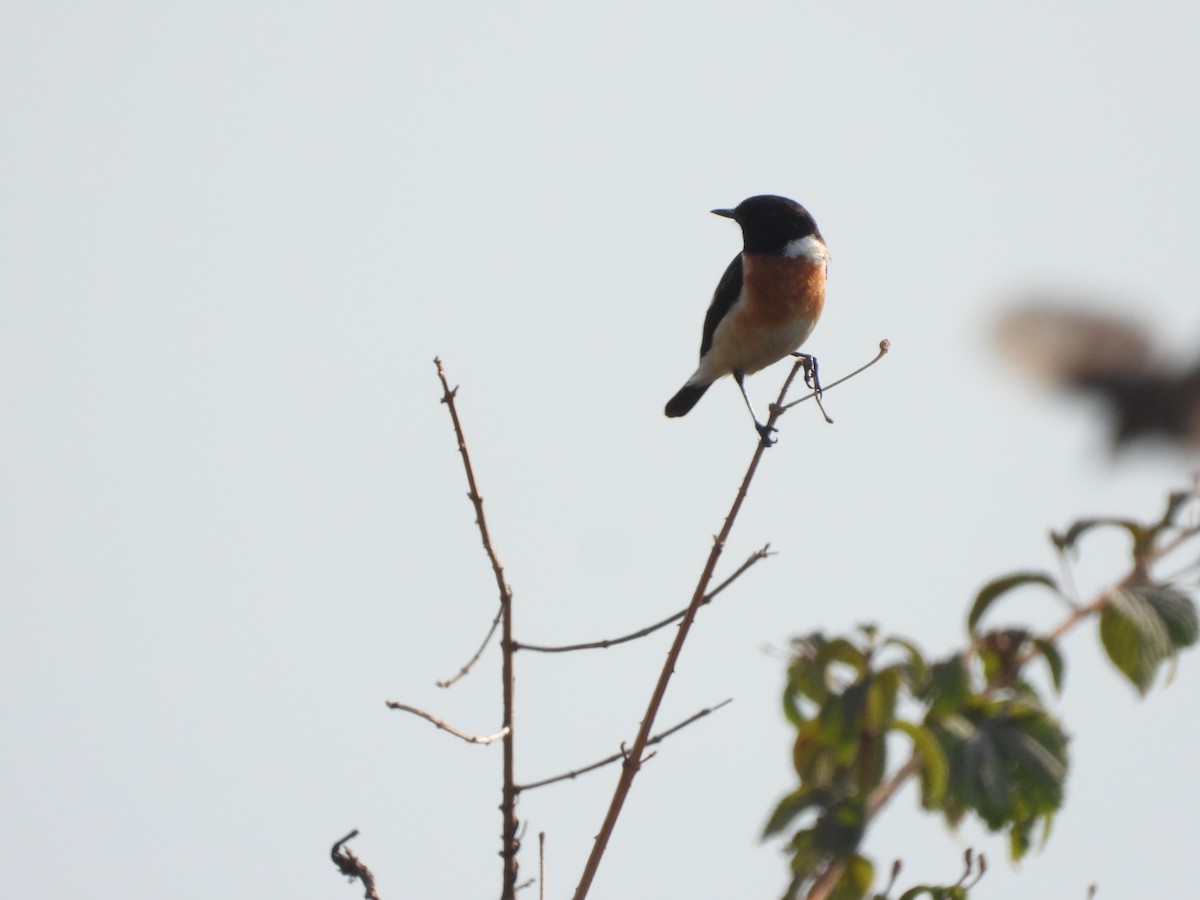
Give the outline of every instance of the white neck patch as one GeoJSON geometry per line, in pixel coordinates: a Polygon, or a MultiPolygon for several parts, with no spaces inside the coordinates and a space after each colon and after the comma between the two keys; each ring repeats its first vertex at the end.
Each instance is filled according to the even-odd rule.
{"type": "Polygon", "coordinates": [[[826,262],[830,259],[827,248],[819,238],[812,235],[791,241],[785,245],[782,251],[783,256],[790,259],[805,258],[814,262],[826,262]]]}

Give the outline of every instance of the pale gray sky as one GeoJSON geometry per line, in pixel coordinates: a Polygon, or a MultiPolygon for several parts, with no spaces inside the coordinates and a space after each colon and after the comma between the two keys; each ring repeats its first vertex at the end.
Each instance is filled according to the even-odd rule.
{"type": "MultiPolygon", "coordinates": [[[[546,644],[615,636],[683,607],[754,440],[733,384],[719,384],[686,420],[665,420],[661,406],[693,369],[705,306],[740,237],[707,211],[764,191],[792,196],[812,210],[833,252],[827,312],[808,345],[829,378],[862,363],[885,336],[895,349],[877,369],[827,396],[832,428],[807,407],[788,414],[725,555],[728,569],[768,540],[778,552],[700,617],[662,714],[667,724],[732,695],[734,704],[669,741],[639,777],[593,897],[775,897],[787,879],[780,851],[755,837],[790,778],[788,732],[778,708],[784,664],[762,647],[871,619],[940,653],[961,643],[968,598],[995,574],[1053,565],[1045,532],[1083,514],[1152,515],[1189,463],[1158,453],[1109,467],[1089,411],[1035,391],[996,361],[985,333],[1007,297],[1027,287],[1064,287],[1130,305],[1176,353],[1200,339],[1195,267],[1200,13],[1182,4],[478,3],[7,4],[0,12],[0,220],[4,261],[0,269],[0,570],[3,582],[0,892],[11,897],[353,898],[325,854],[350,827],[386,898],[493,896],[498,890],[499,748],[469,747],[383,706],[385,698],[418,704],[481,734],[498,727],[496,657],[450,693],[435,688],[474,648],[496,604],[431,361],[441,354],[459,396],[497,544],[516,593],[518,638],[546,644]]],[[[1175,684],[1141,703],[1099,656],[1091,627],[1067,641],[1068,688],[1060,710],[1074,739],[1069,797],[1047,850],[1013,870],[1001,839],[968,827],[954,840],[904,793],[867,843],[882,865],[900,855],[913,878],[953,880],[965,845],[986,851],[995,863],[977,897],[1081,898],[1094,880],[1105,898],[1190,896],[1200,663],[1185,657],[1175,684]]],[[[603,757],[633,735],[669,637],[590,655],[519,658],[519,777],[528,781],[603,757]]],[[[526,875],[536,871],[536,832],[548,831],[550,897],[569,896],[617,774],[612,770],[524,797],[526,875]]],[[[1080,580],[1094,586],[1122,562],[1119,543],[1102,544],[1080,580]]],[[[748,381],[760,405],[779,385],[782,367],[748,381]]],[[[1032,601],[1010,609],[1048,624],[1054,614],[1032,601]]]]}

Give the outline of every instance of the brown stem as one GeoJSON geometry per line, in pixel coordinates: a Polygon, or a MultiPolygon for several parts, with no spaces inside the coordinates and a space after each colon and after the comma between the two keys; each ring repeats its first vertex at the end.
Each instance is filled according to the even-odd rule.
{"type": "Polygon", "coordinates": [[[394,701],[386,701],[387,708],[409,712],[427,720],[439,728],[470,743],[481,744],[490,744],[507,736],[510,730],[506,727],[496,734],[484,737],[472,735],[456,728],[429,713],[418,708],[394,701]]]}
{"type": "Polygon", "coordinates": [[[513,731],[514,683],[513,658],[515,645],[512,635],[512,590],[505,580],[503,568],[494,549],[483,508],[483,498],[479,492],[455,402],[457,389],[450,389],[440,358],[434,361],[443,390],[442,401],[449,409],[469,488],[468,496],[475,508],[476,520],[484,548],[492,567],[500,597],[501,611],[501,629],[503,713],[502,730],[503,741],[502,834],[502,900],[515,900],[518,872],[517,852],[519,847],[514,770],[514,735],[513,731]]]}
{"type": "MultiPolygon", "coordinates": [[[[589,649],[602,649],[644,637],[682,618],[687,610],[682,610],[665,619],[632,633],[616,638],[571,645],[549,646],[519,643],[515,649],[546,653],[558,653],[589,649]]],[[[715,588],[706,594],[701,605],[708,604],[754,564],[770,555],[768,544],[753,554],[736,570],[715,588]]]]}
{"type": "MultiPolygon", "coordinates": [[[[565,780],[570,780],[625,758],[628,754],[623,750],[594,763],[572,771],[531,783],[518,786],[518,790],[522,792],[545,786],[565,780]]],[[[731,702],[732,697],[712,707],[703,709],[679,723],[652,737],[647,742],[645,746],[649,747],[659,743],[674,733],[702,718],[707,716],[731,702]]]]}
{"type": "Polygon", "coordinates": [[[500,623],[505,606],[503,601],[494,618],[488,631],[475,654],[461,667],[458,673],[448,679],[436,681],[436,686],[443,688],[449,688],[459,680],[468,674],[479,659],[490,642],[500,623]]]}
{"type": "MultiPolygon", "coordinates": [[[[617,786],[574,895],[574,900],[584,900],[589,891],[633,781],[640,768],[654,721],[697,612],[703,602],[717,563],[744,501],[767,444],[765,440],[757,446],[729,512],[713,544],[689,605],[681,619],[675,639],[669,651],[631,749],[625,759],[617,786]]],[[[771,411],[767,424],[770,428],[783,412],[782,403],[792,382],[802,367],[799,360],[792,368],[771,411]]]]}
{"type": "MultiPolygon", "coordinates": [[[[890,343],[889,339],[882,339],[879,345],[879,352],[872,360],[845,376],[827,385],[822,386],[822,394],[827,391],[853,378],[862,372],[874,365],[890,351],[890,343]]],[[[786,410],[806,401],[818,397],[814,390],[781,408],[786,410]]]]}
{"type": "Polygon", "coordinates": [[[546,900],[545,863],[545,849],[546,835],[544,831],[539,833],[539,900],[546,900]]]}
{"type": "Polygon", "coordinates": [[[358,879],[363,883],[365,900],[380,900],[380,896],[376,890],[374,876],[362,861],[358,859],[350,849],[342,846],[359,834],[359,830],[355,829],[334,844],[331,850],[331,858],[341,873],[351,879],[358,879]]]}
{"type": "MultiPolygon", "coordinates": [[[[585,900],[633,781],[640,768],[653,724],[687,636],[699,608],[704,602],[705,595],[718,561],[744,501],[763,454],[768,445],[764,439],[756,448],[733,503],[720,531],[713,541],[713,545],[689,605],[680,622],[676,637],[670,649],[635,739],[622,768],[621,776],[575,892],[573,900],[585,900]]],[[[787,408],[782,405],[792,383],[803,367],[803,360],[798,360],[791,369],[770,412],[766,425],[770,430],[787,408]]],[[[829,386],[834,387],[873,365],[889,351],[890,343],[886,340],[880,342],[879,353],[871,362],[829,386]]]]}

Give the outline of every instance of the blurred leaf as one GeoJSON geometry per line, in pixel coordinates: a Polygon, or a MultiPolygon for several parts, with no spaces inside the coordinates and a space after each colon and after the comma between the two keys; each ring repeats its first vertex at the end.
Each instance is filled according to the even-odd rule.
{"type": "Polygon", "coordinates": [[[930,668],[930,675],[922,697],[930,706],[930,715],[936,717],[948,715],[959,709],[972,694],[968,673],[961,654],[955,654],[947,659],[933,664],[930,668]]]}
{"type": "Polygon", "coordinates": [[[1106,526],[1122,529],[1129,533],[1133,541],[1136,558],[1141,555],[1139,550],[1151,535],[1151,531],[1135,521],[1115,518],[1092,518],[1076,521],[1063,533],[1051,532],[1051,539],[1060,552],[1067,552],[1073,549],[1083,535],[1096,528],[1106,526]]]}
{"type": "Polygon", "coordinates": [[[1143,696],[1150,689],[1161,663],[1173,658],[1177,650],[1195,643],[1200,629],[1194,604],[1189,597],[1172,587],[1143,584],[1127,589],[1113,589],[1108,596],[1108,602],[1100,612],[1100,634],[1103,645],[1111,661],[1143,696]]]}
{"type": "Polygon", "coordinates": [[[1195,604],[1187,594],[1169,585],[1157,585],[1147,584],[1134,590],[1152,605],[1165,626],[1173,648],[1178,650],[1194,645],[1200,637],[1200,625],[1195,604]]]}
{"type": "Polygon", "coordinates": [[[822,737],[819,724],[813,719],[801,725],[797,730],[797,737],[793,749],[793,765],[801,783],[812,788],[829,785],[833,780],[837,772],[836,762],[828,744],[822,737]]]}
{"type": "Polygon", "coordinates": [[[893,728],[906,734],[910,739],[921,761],[922,802],[928,808],[936,808],[941,801],[946,791],[948,776],[948,764],[941,746],[932,732],[918,724],[898,719],[893,724],[893,728]]]}
{"type": "Polygon", "coordinates": [[[1009,688],[1017,684],[1026,644],[1030,636],[1028,630],[1017,628],[991,630],[976,638],[976,645],[986,681],[992,688],[1009,688]]]}
{"type": "Polygon", "coordinates": [[[776,807],[763,830],[763,838],[771,837],[790,825],[793,820],[815,804],[813,793],[807,788],[802,786],[783,798],[776,807]]]}
{"type": "Polygon", "coordinates": [[[840,801],[826,809],[818,818],[813,828],[813,846],[821,852],[838,859],[844,858],[856,851],[865,829],[865,816],[864,799],[860,797],[840,801]]]}
{"type": "Polygon", "coordinates": [[[818,717],[822,736],[840,761],[845,762],[853,759],[862,734],[868,694],[872,679],[849,685],[841,694],[828,697],[821,707],[818,717]]]}
{"type": "Polygon", "coordinates": [[[824,858],[822,853],[814,848],[813,829],[804,829],[796,833],[788,844],[788,848],[791,852],[790,865],[793,877],[785,894],[785,900],[792,900],[799,897],[804,884],[810,879],[818,868],[823,865],[824,858]]]}
{"type": "Polygon", "coordinates": [[[783,708],[785,716],[792,725],[798,727],[806,721],[806,717],[800,705],[798,696],[789,683],[785,689],[783,695],[783,708]]]}
{"type": "Polygon", "coordinates": [[[1161,530],[1172,527],[1176,524],[1176,518],[1180,510],[1184,508],[1190,501],[1196,498],[1196,493],[1192,491],[1170,492],[1164,514],[1156,529],[1161,530]]]}
{"type": "Polygon", "coordinates": [[[895,711],[902,678],[900,671],[895,666],[878,672],[868,685],[866,711],[864,725],[867,732],[871,734],[880,734],[887,731],[895,717],[895,711]]]}
{"type": "Polygon", "coordinates": [[[922,895],[926,895],[932,900],[967,900],[969,895],[966,889],[960,886],[939,887],[922,885],[914,887],[902,894],[899,900],[918,900],[922,895]]]}
{"type": "Polygon", "coordinates": [[[806,637],[794,639],[792,643],[792,658],[788,668],[788,681],[789,689],[800,698],[808,699],[816,703],[822,702],[828,692],[825,677],[823,653],[826,642],[821,633],[814,633],[806,637]]]}
{"type": "Polygon", "coordinates": [[[856,854],[843,864],[844,868],[842,874],[833,890],[829,895],[830,900],[864,900],[867,896],[874,879],[874,867],[871,862],[861,855],[856,854]]]}
{"type": "Polygon", "coordinates": [[[845,638],[837,638],[826,643],[822,649],[820,659],[826,672],[832,663],[841,663],[851,667],[857,677],[861,677],[868,669],[867,655],[861,649],[845,638]]]}
{"type": "Polygon", "coordinates": [[[977,595],[968,617],[967,625],[969,634],[975,638],[979,621],[990,606],[1001,596],[1014,588],[1028,584],[1040,584],[1058,592],[1057,583],[1048,575],[1035,572],[1023,572],[1006,576],[996,579],[984,586],[977,595]]]}
{"type": "Polygon", "coordinates": [[[922,689],[924,684],[928,677],[928,665],[922,652],[914,643],[898,637],[890,637],[882,642],[883,647],[894,646],[903,649],[907,654],[907,665],[909,676],[908,682],[910,689],[916,692],[922,689]]]}
{"type": "Polygon", "coordinates": [[[930,721],[928,726],[941,745],[949,764],[947,791],[941,808],[953,823],[965,808],[974,811],[991,830],[1007,829],[1016,859],[1029,847],[1029,833],[1037,823],[1054,814],[1062,804],[1067,767],[1067,737],[1055,720],[1036,704],[1022,701],[1005,701],[976,697],[957,714],[930,721]]]}
{"type": "Polygon", "coordinates": [[[1046,662],[1051,674],[1052,682],[1056,692],[1061,694],[1063,687],[1065,675],[1064,663],[1061,655],[1056,645],[1053,641],[1043,638],[1033,638],[1032,642],[1046,662]]]}

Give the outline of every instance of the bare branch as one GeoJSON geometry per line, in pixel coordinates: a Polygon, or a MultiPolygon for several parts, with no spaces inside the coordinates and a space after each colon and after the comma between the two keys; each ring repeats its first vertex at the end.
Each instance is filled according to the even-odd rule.
{"type": "Polygon", "coordinates": [[[440,358],[435,358],[434,362],[444,392],[441,402],[445,403],[449,410],[458,444],[459,451],[462,457],[469,488],[468,498],[472,501],[476,511],[476,523],[479,529],[483,545],[492,567],[502,603],[511,599],[511,589],[505,581],[503,569],[493,546],[483,508],[483,498],[479,492],[455,401],[458,388],[450,389],[440,358]]]}
{"type": "MultiPolygon", "coordinates": [[[[615,762],[628,759],[628,753],[624,747],[620,751],[601,760],[576,770],[527,784],[518,786],[518,790],[522,792],[566,780],[572,780],[578,776],[598,769],[615,762]]],[[[647,740],[646,747],[656,745],[672,734],[732,702],[732,697],[714,706],[703,709],[686,719],[647,740]]],[[[642,761],[651,758],[647,756],[642,761]]]]}
{"type": "MultiPolygon", "coordinates": [[[[517,889],[519,840],[514,767],[515,746],[513,730],[515,689],[512,590],[505,580],[504,571],[493,545],[483,507],[483,499],[478,488],[455,401],[457,389],[450,389],[440,358],[434,360],[443,392],[442,402],[446,404],[450,413],[469,488],[468,496],[474,506],[482,543],[491,565],[499,592],[502,660],[501,669],[503,717],[501,733],[485,740],[473,739],[457,732],[458,736],[481,743],[503,738],[503,757],[502,768],[503,776],[501,810],[502,820],[502,845],[500,853],[503,867],[502,900],[514,900],[517,889]]],[[[494,626],[489,632],[482,647],[464,669],[469,670],[495,632],[494,626]]]]}
{"type": "MultiPolygon", "coordinates": [[[[845,376],[827,385],[822,386],[821,392],[823,393],[853,378],[874,365],[884,357],[890,349],[890,340],[884,339],[880,342],[878,355],[864,365],[845,376]]],[[[783,406],[782,410],[786,411],[799,404],[818,397],[814,391],[802,397],[783,406]]]]}
{"type": "Polygon", "coordinates": [[[448,688],[470,672],[475,663],[479,660],[492,638],[501,621],[502,616],[505,609],[505,604],[503,600],[488,631],[476,652],[460,670],[457,674],[448,679],[436,681],[436,686],[443,688],[448,688]]]}
{"type": "Polygon", "coordinates": [[[544,831],[539,833],[539,900],[546,900],[545,861],[545,851],[546,835],[544,831]]]}
{"type": "Polygon", "coordinates": [[[891,799],[903,784],[920,770],[921,762],[920,756],[914,753],[912,757],[891,776],[888,781],[875,789],[868,799],[866,820],[871,821],[891,799]]]}
{"type": "Polygon", "coordinates": [[[815,881],[806,896],[806,900],[827,900],[837,885],[845,869],[845,862],[831,862],[815,881]]]}
{"type": "Polygon", "coordinates": [[[427,712],[411,706],[393,701],[386,701],[387,708],[409,712],[427,720],[439,728],[452,734],[467,742],[484,745],[492,743],[509,735],[511,729],[506,726],[494,735],[482,737],[469,734],[456,728],[427,712]]]}
{"type": "Polygon", "coordinates": [[[331,850],[331,858],[341,873],[352,880],[359,879],[363,883],[365,900],[381,900],[380,895],[376,892],[374,877],[370,870],[347,848],[343,849],[343,845],[358,835],[359,831],[355,829],[334,844],[331,850]]]}
{"type": "MultiPolygon", "coordinates": [[[[682,618],[687,613],[686,608],[656,623],[632,633],[616,638],[571,645],[557,646],[549,646],[518,643],[515,649],[546,653],[558,653],[589,649],[602,649],[644,637],[682,618]]],[[[754,553],[734,572],[704,597],[701,605],[706,605],[758,561],[771,555],[768,543],[754,553]]]]}
{"type": "MultiPolygon", "coordinates": [[[[714,541],[689,605],[682,618],[631,749],[622,767],[622,773],[574,894],[574,900],[585,900],[633,781],[640,767],[644,751],[655,719],[698,609],[702,605],[718,561],[741,508],[764,452],[767,448],[767,430],[755,450],[737,493],[720,531],[714,541]]],[[[766,423],[769,430],[782,412],[782,403],[791,384],[803,365],[798,359],[787,377],[766,423]]]]}

